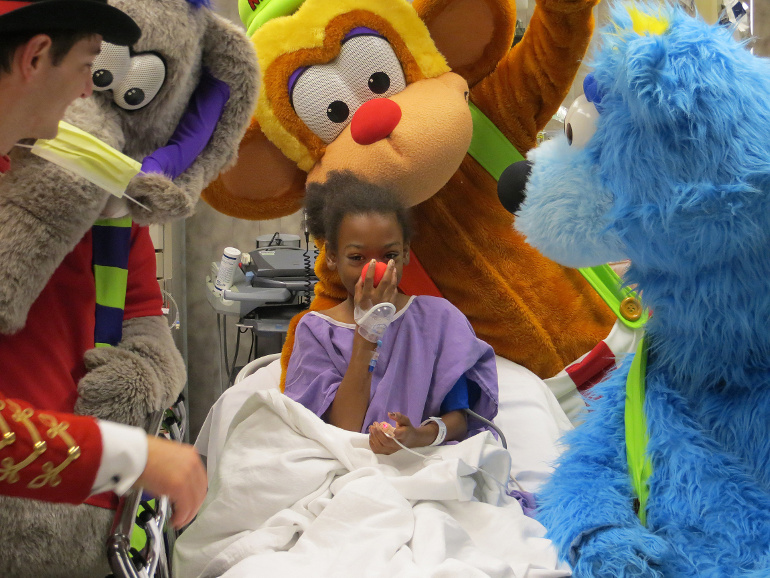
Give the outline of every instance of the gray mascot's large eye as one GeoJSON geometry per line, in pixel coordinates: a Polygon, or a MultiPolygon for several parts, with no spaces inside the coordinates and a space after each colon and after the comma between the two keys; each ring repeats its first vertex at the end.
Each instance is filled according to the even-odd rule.
{"type": "Polygon", "coordinates": [[[334,140],[349,123],[353,115],[361,104],[375,98],[387,98],[404,90],[406,86],[405,77],[400,63],[393,49],[385,38],[372,35],[352,36],[345,41],[337,58],[329,63],[309,67],[299,76],[291,89],[292,104],[298,115],[311,131],[328,144],[334,140]]]}
{"type": "Polygon", "coordinates": [[[131,59],[128,46],[119,46],[102,41],[100,54],[96,57],[92,66],[92,78],[95,91],[102,91],[111,90],[123,80],[131,67],[131,59]]]}
{"type": "Polygon", "coordinates": [[[112,87],[114,101],[116,105],[126,110],[138,110],[148,105],[159,92],[165,80],[166,70],[163,60],[157,55],[150,53],[144,53],[132,56],[129,69],[121,81],[112,87]]]}

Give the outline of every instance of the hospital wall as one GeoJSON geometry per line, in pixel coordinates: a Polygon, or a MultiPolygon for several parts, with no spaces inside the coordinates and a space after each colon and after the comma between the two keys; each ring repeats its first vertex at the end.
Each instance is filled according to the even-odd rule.
{"type": "MultiPolygon", "coordinates": [[[[183,247],[178,248],[184,252],[184,264],[186,287],[186,326],[181,331],[186,334],[188,366],[188,405],[190,412],[190,436],[194,439],[208,411],[220,393],[219,354],[216,314],[207,301],[204,281],[212,261],[218,261],[225,246],[234,246],[244,251],[254,250],[256,236],[277,232],[300,234],[301,215],[297,214],[281,219],[260,222],[246,221],[221,215],[201,201],[194,216],[184,223],[183,247]]],[[[754,51],[760,55],[770,55],[770,2],[763,0],[753,0],[754,51]]],[[[716,21],[721,0],[695,0],[696,9],[710,22],[716,21]]],[[[216,11],[240,25],[236,0],[214,0],[213,4],[216,11]]],[[[519,19],[527,23],[535,4],[534,0],[516,0],[519,19]]],[[[582,91],[582,79],[589,70],[581,69],[572,90],[565,101],[567,107],[582,91]]],[[[608,4],[605,0],[594,11],[599,26],[606,21],[608,4]]],[[[228,344],[235,342],[235,326],[228,318],[228,344]]],[[[554,121],[548,128],[558,130],[560,124],[554,121]]]]}

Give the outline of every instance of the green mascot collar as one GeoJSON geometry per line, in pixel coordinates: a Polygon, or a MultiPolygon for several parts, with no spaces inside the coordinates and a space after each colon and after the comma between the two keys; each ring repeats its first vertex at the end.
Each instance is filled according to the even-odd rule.
{"type": "Polygon", "coordinates": [[[304,2],[304,0],[239,0],[239,15],[246,28],[249,38],[264,24],[270,20],[278,17],[292,15],[304,2]]]}
{"type": "MultiPolygon", "coordinates": [[[[496,181],[509,165],[524,160],[522,155],[492,121],[471,102],[470,107],[473,124],[473,133],[468,152],[496,181]]],[[[632,290],[624,286],[623,282],[610,266],[606,265],[577,269],[597,292],[615,314],[620,322],[632,329],[641,328],[649,318],[649,312],[643,309],[638,295],[632,290]]]]}

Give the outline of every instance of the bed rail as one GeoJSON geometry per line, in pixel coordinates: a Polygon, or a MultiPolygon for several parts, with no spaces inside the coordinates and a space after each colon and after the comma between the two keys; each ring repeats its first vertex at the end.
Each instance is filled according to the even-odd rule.
{"type": "MultiPolygon", "coordinates": [[[[133,489],[121,498],[107,543],[107,554],[113,578],[171,578],[171,555],[176,537],[176,532],[165,524],[172,513],[167,497],[153,499],[147,496],[139,489],[133,489]],[[145,540],[137,535],[137,528],[144,532],[145,540]]],[[[156,413],[151,416],[148,432],[180,442],[184,439],[187,421],[186,410],[181,396],[170,409],[156,413]]]]}

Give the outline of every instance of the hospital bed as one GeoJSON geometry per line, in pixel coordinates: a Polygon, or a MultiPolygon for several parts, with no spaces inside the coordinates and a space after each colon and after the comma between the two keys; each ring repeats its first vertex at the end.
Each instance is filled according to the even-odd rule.
{"type": "Polygon", "coordinates": [[[495,421],[509,442],[507,452],[487,433],[458,445],[439,448],[449,460],[420,460],[400,452],[372,460],[365,441],[347,436],[362,436],[320,424],[313,415],[279,393],[281,363],[278,354],[260,358],[241,370],[234,383],[211,408],[195,444],[207,460],[210,494],[197,522],[182,535],[174,560],[193,576],[204,570],[202,564],[213,564],[205,572],[208,577],[231,571],[233,576],[252,576],[259,569],[269,575],[300,576],[312,565],[320,575],[353,576],[376,557],[397,573],[415,563],[451,565],[494,560],[494,564],[515,559],[517,576],[565,576],[563,569],[547,573],[558,562],[539,532],[543,528],[507,501],[488,501],[487,494],[497,496],[508,468],[522,491],[535,493],[546,480],[559,453],[558,440],[572,425],[548,386],[531,372],[503,358],[496,358],[500,388],[499,411],[495,421]],[[347,554],[322,555],[319,548],[324,541],[348,544],[344,537],[351,527],[362,542],[347,554]],[[456,476],[472,475],[468,468],[455,466],[451,456],[458,456],[481,476],[471,483],[456,476]],[[450,496],[477,487],[479,501],[450,496]],[[457,563],[449,553],[448,546],[471,555],[457,563]],[[295,528],[303,527],[297,548],[287,537],[295,528]],[[326,500],[332,478],[341,481],[326,500]],[[361,496],[379,496],[383,499],[358,501],[359,491],[361,496]],[[409,546],[404,551],[401,540],[408,534],[409,546]],[[466,542],[472,534],[475,546],[466,542]],[[434,562],[434,555],[447,560],[434,562]],[[330,478],[325,468],[335,470],[330,478]],[[369,510],[380,512],[370,517],[369,510]],[[339,472],[337,464],[346,464],[339,472]]]}
{"type": "MultiPolygon", "coordinates": [[[[564,372],[558,376],[544,381],[522,367],[502,358],[496,357],[499,380],[499,409],[495,424],[511,455],[511,474],[526,491],[536,492],[550,474],[552,464],[558,456],[558,440],[564,432],[572,428],[584,405],[582,398],[564,372]]],[[[176,533],[164,527],[169,513],[168,502],[164,499],[149,505],[137,491],[131,491],[121,502],[108,544],[110,564],[115,578],[171,577],[171,559],[176,533]]],[[[246,401],[257,392],[279,389],[281,375],[280,352],[252,360],[238,372],[231,387],[224,392],[211,408],[195,443],[196,448],[206,463],[210,484],[233,418],[246,401]]],[[[186,421],[183,404],[179,403],[171,410],[155,416],[152,430],[172,439],[183,440],[186,421]]],[[[608,340],[622,351],[631,347],[638,337],[636,333],[618,324],[608,340]]]]}

